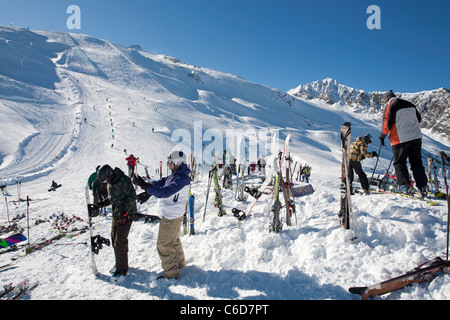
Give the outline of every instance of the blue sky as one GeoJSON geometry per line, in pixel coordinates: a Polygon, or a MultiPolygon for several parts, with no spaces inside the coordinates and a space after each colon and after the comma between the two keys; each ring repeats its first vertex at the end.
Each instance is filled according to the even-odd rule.
{"type": "Polygon", "coordinates": [[[187,63],[231,73],[251,81],[286,91],[301,84],[330,77],[345,85],[369,91],[390,89],[401,92],[414,92],[445,87],[450,89],[450,1],[446,0],[369,0],[345,0],[339,1],[309,0],[150,0],[107,1],[103,0],[0,0],[0,24],[27,27],[31,29],[82,33],[124,45],[139,44],[146,51],[173,56],[187,63]],[[70,15],[66,12],[69,5],[78,5],[81,11],[81,30],[69,30],[66,23],[70,15]],[[366,13],[370,4],[380,7],[381,29],[368,29],[366,22],[374,13],[366,13]]]}

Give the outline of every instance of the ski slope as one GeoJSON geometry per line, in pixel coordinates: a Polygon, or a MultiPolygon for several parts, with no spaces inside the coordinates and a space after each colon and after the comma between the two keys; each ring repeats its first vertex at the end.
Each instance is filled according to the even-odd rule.
{"type": "MultiPolygon", "coordinates": [[[[95,258],[101,275],[97,278],[91,274],[87,232],[72,238],[64,238],[27,256],[18,251],[0,255],[0,265],[10,263],[12,258],[20,257],[11,267],[0,271],[0,284],[16,283],[26,279],[39,281],[39,285],[22,298],[36,300],[120,300],[124,299],[173,300],[185,299],[234,300],[258,299],[265,300],[355,300],[360,299],[347,291],[348,287],[369,285],[403,273],[438,255],[445,258],[447,210],[444,200],[436,206],[398,196],[378,194],[352,196],[358,241],[351,243],[347,232],[339,227],[337,215],[339,204],[340,149],[339,130],[343,122],[351,121],[353,138],[369,132],[374,138],[379,135],[380,121],[377,115],[366,116],[349,112],[317,101],[307,102],[296,99],[281,91],[250,82],[230,74],[185,64],[174,58],[142,51],[137,46],[127,47],[83,35],[34,31],[0,26],[0,109],[2,116],[0,131],[0,184],[7,185],[7,195],[0,205],[0,225],[7,225],[9,219],[29,212],[29,229],[24,231],[32,245],[59,234],[53,225],[56,215],[75,216],[85,219],[74,224],[80,228],[86,225],[87,216],[84,192],[88,177],[98,165],[107,163],[126,171],[126,156],[132,154],[139,158],[138,173],[143,175],[145,166],[153,178],[158,179],[160,162],[163,161],[163,175],[167,174],[166,157],[175,146],[200,148],[204,162],[192,186],[195,197],[195,235],[182,237],[187,264],[178,280],[155,280],[162,271],[156,248],[158,224],[134,223],[129,236],[129,273],[124,283],[114,284],[109,281],[109,271],[114,263],[113,249],[105,246],[95,258]],[[206,220],[202,222],[208,179],[208,148],[215,145],[208,133],[220,133],[225,139],[227,130],[246,133],[247,155],[250,149],[249,136],[266,130],[278,131],[278,147],[282,148],[286,135],[291,133],[291,153],[295,162],[311,165],[314,194],[296,198],[297,220],[292,226],[285,226],[279,234],[269,232],[271,195],[263,195],[247,220],[239,221],[230,213],[233,207],[245,209],[251,199],[241,203],[235,199],[235,190],[222,189],[227,216],[218,217],[211,200],[206,209],[206,220]],[[47,192],[53,180],[63,185],[54,192],[47,192]],[[31,198],[29,207],[17,199],[31,198]]],[[[428,285],[415,286],[378,298],[392,300],[425,299],[450,299],[450,277],[444,275],[428,285]]],[[[435,140],[430,132],[424,138],[423,149],[436,156],[440,150],[450,153],[450,142],[435,140]]],[[[95,218],[96,233],[108,238],[111,225],[111,215],[95,218]]],[[[382,149],[376,174],[385,172],[393,155],[389,146],[382,149]]],[[[152,198],[147,203],[138,206],[139,212],[160,215],[157,200],[152,198]]],[[[256,171],[246,181],[249,185],[262,183],[260,174],[256,171]]],[[[363,165],[369,177],[376,159],[365,159],[363,165]]],[[[239,152],[233,141],[224,141],[221,147],[239,152]]],[[[368,151],[378,151],[379,142],[375,139],[368,151]]],[[[26,218],[19,220],[20,227],[27,228],[26,218]]]]}

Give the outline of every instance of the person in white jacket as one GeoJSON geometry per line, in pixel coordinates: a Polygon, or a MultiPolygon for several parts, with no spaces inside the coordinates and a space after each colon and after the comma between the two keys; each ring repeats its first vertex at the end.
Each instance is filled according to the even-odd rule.
{"type": "Polygon", "coordinates": [[[151,182],[147,183],[142,177],[135,175],[132,182],[139,186],[145,191],[137,196],[137,200],[141,203],[145,202],[151,195],[160,198],[160,203],[163,216],[160,222],[157,244],[157,249],[164,272],[158,279],[165,278],[179,278],[179,272],[186,264],[184,253],[180,239],[180,230],[185,210],[185,205],[189,198],[190,182],[189,174],[190,170],[186,164],[186,157],[184,153],[180,151],[176,151],[171,153],[168,157],[169,168],[172,170],[172,174],[158,181],[151,182]]]}

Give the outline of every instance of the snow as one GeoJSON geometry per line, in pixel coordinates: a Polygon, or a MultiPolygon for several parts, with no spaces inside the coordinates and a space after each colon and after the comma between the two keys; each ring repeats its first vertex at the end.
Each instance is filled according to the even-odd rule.
{"type": "MultiPolygon", "coordinates": [[[[155,300],[203,299],[214,300],[326,300],[359,300],[347,291],[349,287],[370,285],[405,272],[436,256],[445,258],[447,207],[443,200],[436,206],[399,196],[380,194],[352,196],[356,221],[357,241],[351,242],[349,232],[339,227],[338,219],[340,174],[340,126],[347,121],[352,122],[353,138],[368,132],[378,137],[380,122],[362,119],[361,115],[316,101],[304,102],[277,90],[249,82],[236,76],[209,69],[191,66],[170,57],[143,52],[136,46],[129,48],[83,35],[32,31],[10,27],[0,27],[0,43],[8,49],[0,51],[0,59],[17,62],[23,56],[23,65],[0,65],[0,108],[2,115],[0,131],[0,185],[7,184],[7,193],[0,205],[0,225],[6,226],[9,218],[29,213],[29,231],[26,217],[19,222],[31,245],[59,234],[54,227],[55,215],[76,216],[84,219],[73,224],[80,228],[86,226],[85,184],[97,165],[106,163],[127,170],[124,150],[140,158],[138,173],[143,174],[146,166],[154,179],[158,178],[159,165],[176,145],[202,151],[216,145],[206,135],[220,132],[225,139],[227,130],[240,130],[248,135],[261,134],[263,129],[278,130],[278,146],[282,148],[286,134],[291,133],[291,153],[295,161],[312,166],[313,194],[296,198],[297,215],[292,226],[284,225],[280,233],[269,232],[271,195],[262,195],[249,218],[241,222],[230,213],[233,206],[244,210],[251,199],[241,203],[235,199],[235,190],[222,189],[227,216],[218,217],[210,196],[203,223],[209,165],[204,163],[203,170],[191,185],[195,198],[195,235],[181,236],[187,262],[178,280],[156,280],[162,271],[156,248],[158,225],[138,221],[133,224],[129,238],[129,272],[124,282],[117,284],[109,282],[109,271],[114,263],[113,249],[105,246],[95,258],[101,276],[95,277],[90,270],[89,232],[70,238],[65,237],[27,256],[22,250],[0,255],[0,266],[19,256],[12,268],[0,270],[0,284],[16,283],[26,279],[39,280],[39,285],[23,298],[35,300],[115,300],[132,299],[155,300]],[[17,181],[21,181],[20,198],[30,197],[31,203],[17,202],[19,195],[17,181]],[[48,192],[52,179],[63,185],[55,191],[48,192]],[[41,67],[27,73],[34,58],[41,67]]],[[[450,278],[444,275],[428,285],[417,285],[377,298],[390,300],[425,299],[450,299],[450,278]]],[[[440,151],[450,152],[450,143],[427,132],[422,147],[435,156],[440,151]]],[[[109,238],[111,214],[95,218],[95,233],[109,238]]],[[[392,153],[389,146],[383,148],[376,174],[381,174],[389,165],[392,153]]],[[[138,206],[139,212],[160,215],[157,200],[151,198],[148,202],[138,206]]],[[[376,159],[366,159],[363,164],[367,175],[371,174],[376,159]]],[[[257,171],[245,183],[258,185],[262,181],[257,171]]],[[[376,138],[368,151],[378,151],[379,144],[376,138]]],[[[227,140],[221,147],[234,150],[227,140]]],[[[203,160],[210,160],[207,152],[203,152],[203,160]]]]}

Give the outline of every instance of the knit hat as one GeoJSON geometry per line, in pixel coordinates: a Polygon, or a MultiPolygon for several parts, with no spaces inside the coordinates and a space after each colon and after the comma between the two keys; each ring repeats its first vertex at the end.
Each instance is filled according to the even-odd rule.
{"type": "Polygon", "coordinates": [[[385,103],[389,101],[391,98],[396,97],[392,90],[391,90],[387,92],[383,95],[383,100],[385,103]]]}

